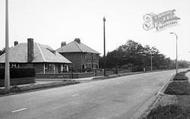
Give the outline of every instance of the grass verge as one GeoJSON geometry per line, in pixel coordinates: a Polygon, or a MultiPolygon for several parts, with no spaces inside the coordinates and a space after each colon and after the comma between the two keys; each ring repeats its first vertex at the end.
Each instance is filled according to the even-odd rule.
{"type": "Polygon", "coordinates": [[[144,116],[139,119],[190,119],[190,100],[189,102],[190,96],[190,84],[187,77],[186,76],[187,71],[183,72],[181,72],[177,74],[169,84],[165,90],[164,92],[165,94],[161,96],[160,100],[159,100],[150,108],[149,113],[145,116],[144,116]]]}
{"type": "Polygon", "coordinates": [[[63,86],[76,84],[80,83],[80,82],[73,80],[64,80],[60,82],[53,82],[42,84],[35,84],[34,82],[34,84],[19,86],[12,86],[10,90],[11,91],[7,91],[3,89],[0,89],[0,96],[10,94],[22,93],[23,92],[36,90],[43,89],[58,87],[63,86]]]}
{"type": "Polygon", "coordinates": [[[182,80],[188,80],[188,77],[184,75],[188,72],[185,71],[183,72],[177,73],[174,78],[173,80],[176,81],[174,80],[179,80],[177,81],[182,80]]]}
{"type": "Polygon", "coordinates": [[[152,110],[151,111],[147,117],[143,118],[144,119],[188,119],[188,117],[189,117],[187,112],[180,106],[175,104],[169,104],[171,105],[161,106],[160,105],[156,108],[155,108],[152,110]]]}
{"type": "Polygon", "coordinates": [[[173,81],[175,82],[171,82],[166,89],[164,93],[166,94],[173,95],[190,95],[190,83],[187,81],[181,81],[177,82],[173,81]]]}

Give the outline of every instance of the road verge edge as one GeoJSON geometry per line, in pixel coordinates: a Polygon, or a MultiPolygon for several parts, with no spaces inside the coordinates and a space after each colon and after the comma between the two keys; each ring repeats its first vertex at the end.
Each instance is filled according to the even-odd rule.
{"type": "Polygon", "coordinates": [[[156,93],[147,101],[142,105],[132,117],[131,119],[142,119],[148,115],[153,108],[162,97],[162,96],[166,95],[164,93],[169,84],[173,79],[175,76],[175,74],[172,74],[171,76],[160,89],[157,93],[156,93]]]}

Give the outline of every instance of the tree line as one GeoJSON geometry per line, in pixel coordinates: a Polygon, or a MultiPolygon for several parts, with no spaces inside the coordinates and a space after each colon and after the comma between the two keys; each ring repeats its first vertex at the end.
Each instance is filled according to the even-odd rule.
{"type": "MultiPolygon", "coordinates": [[[[157,48],[146,45],[144,46],[139,43],[132,40],[128,40],[125,44],[120,46],[116,49],[110,52],[109,51],[104,59],[104,57],[100,57],[100,68],[104,68],[104,66],[105,64],[105,67],[110,69],[115,68],[126,69],[132,71],[141,71],[145,70],[147,71],[151,69],[151,56],[152,58],[152,68],[153,70],[166,69],[174,69],[175,67],[175,60],[172,60],[168,57],[161,53],[160,52],[157,48]],[[106,63],[104,64],[104,60],[106,60],[106,63]]],[[[179,61],[179,63],[178,63],[180,68],[184,68],[189,67],[189,62],[185,61],[179,61]]]]}
{"type": "MultiPolygon", "coordinates": [[[[147,71],[151,70],[151,56],[152,58],[152,68],[153,70],[166,69],[174,69],[175,67],[175,60],[173,60],[161,53],[160,52],[157,48],[153,47],[151,47],[148,45],[143,46],[143,45],[139,43],[132,40],[128,40],[126,43],[120,46],[116,49],[110,52],[108,52],[105,58],[104,57],[100,57],[99,64],[100,64],[100,68],[104,68],[104,66],[109,69],[123,69],[133,71],[141,71],[145,70],[147,71]],[[106,64],[104,64],[104,59],[105,60],[106,60],[106,64]]],[[[190,63],[186,61],[182,60],[177,62],[179,63],[178,64],[179,68],[185,68],[189,67],[190,63]]],[[[5,49],[4,47],[1,51],[0,49],[0,57],[4,52],[5,54],[5,49]]]]}

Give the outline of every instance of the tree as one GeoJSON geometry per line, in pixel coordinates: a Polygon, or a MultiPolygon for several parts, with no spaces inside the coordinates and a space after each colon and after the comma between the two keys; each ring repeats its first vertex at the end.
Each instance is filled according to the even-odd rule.
{"type": "Polygon", "coordinates": [[[184,60],[180,60],[179,62],[178,60],[178,64],[179,68],[188,68],[190,66],[190,62],[184,60]]]}
{"type": "MultiPolygon", "coordinates": [[[[109,68],[113,68],[117,67],[127,69],[134,71],[141,71],[145,68],[147,69],[145,70],[150,70],[151,62],[151,55],[152,57],[153,69],[167,69],[174,68],[175,64],[170,58],[166,58],[165,55],[161,54],[158,49],[154,47],[150,47],[149,45],[145,45],[144,47],[139,43],[136,42],[132,40],[128,40],[125,44],[120,46],[116,49],[108,53],[106,57],[106,67],[109,68]]],[[[100,58],[100,67],[104,66],[103,65],[103,58],[104,57],[100,58]]]]}

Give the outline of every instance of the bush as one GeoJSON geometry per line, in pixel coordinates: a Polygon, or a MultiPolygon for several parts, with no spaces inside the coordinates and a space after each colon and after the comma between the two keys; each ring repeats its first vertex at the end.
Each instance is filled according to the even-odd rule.
{"type": "Polygon", "coordinates": [[[158,107],[152,110],[151,111],[145,119],[189,119],[188,116],[188,112],[187,112],[181,108],[181,107],[177,105],[172,104],[170,105],[162,106],[158,106],[158,107]]]}
{"type": "Polygon", "coordinates": [[[173,80],[188,80],[188,76],[187,78],[185,75],[186,72],[179,72],[181,73],[177,73],[174,78],[173,80]]]}
{"type": "MultiPolygon", "coordinates": [[[[35,72],[34,68],[11,68],[10,71],[10,78],[18,78],[31,77],[35,77],[35,72]]],[[[4,79],[4,73],[5,69],[0,69],[0,79],[4,79]]]]}
{"type": "MultiPolygon", "coordinates": [[[[35,72],[34,68],[16,68],[18,69],[14,68],[11,68],[10,71],[10,84],[13,85],[18,85],[23,84],[34,83],[35,81],[35,72]]],[[[4,69],[0,69],[0,86],[4,86],[4,74],[5,70],[4,69]]]]}
{"type": "Polygon", "coordinates": [[[185,81],[181,82],[171,82],[168,86],[165,91],[166,94],[173,95],[190,95],[190,83],[189,85],[188,81],[185,81]]]}

